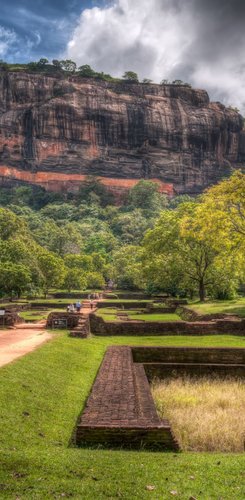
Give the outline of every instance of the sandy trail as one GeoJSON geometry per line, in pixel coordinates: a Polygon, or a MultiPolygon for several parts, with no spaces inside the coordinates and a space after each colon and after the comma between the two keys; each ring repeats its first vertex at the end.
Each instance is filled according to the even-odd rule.
{"type": "Polygon", "coordinates": [[[15,329],[3,330],[0,331],[0,367],[5,365],[22,356],[32,351],[45,342],[51,339],[53,336],[44,329],[43,324],[29,325],[24,324],[22,325],[18,325],[15,329]]]}

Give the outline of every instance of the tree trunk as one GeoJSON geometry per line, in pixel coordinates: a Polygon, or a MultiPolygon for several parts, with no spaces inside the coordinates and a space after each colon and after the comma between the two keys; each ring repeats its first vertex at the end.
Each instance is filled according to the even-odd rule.
{"type": "Polygon", "coordinates": [[[199,286],[199,294],[200,302],[204,302],[205,301],[206,293],[205,287],[203,279],[201,281],[200,279],[199,286]]]}

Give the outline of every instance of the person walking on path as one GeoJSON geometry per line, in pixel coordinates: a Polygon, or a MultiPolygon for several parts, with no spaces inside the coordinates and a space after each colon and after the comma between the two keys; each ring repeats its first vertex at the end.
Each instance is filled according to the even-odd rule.
{"type": "Polygon", "coordinates": [[[80,313],[81,307],[81,303],[82,302],[78,301],[76,303],[76,309],[77,313],[80,313]]]}

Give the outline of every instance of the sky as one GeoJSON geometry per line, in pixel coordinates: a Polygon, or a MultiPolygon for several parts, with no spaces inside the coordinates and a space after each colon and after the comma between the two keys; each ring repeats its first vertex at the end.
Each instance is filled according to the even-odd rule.
{"type": "Polygon", "coordinates": [[[26,62],[44,57],[59,59],[68,58],[74,60],[78,65],[89,64],[96,70],[120,76],[127,70],[137,71],[140,78],[149,78],[158,83],[163,79],[173,80],[177,78],[190,83],[195,87],[207,89],[211,98],[236,107],[245,115],[245,0],[50,0],[0,0],[0,59],[12,62],[26,62]]]}

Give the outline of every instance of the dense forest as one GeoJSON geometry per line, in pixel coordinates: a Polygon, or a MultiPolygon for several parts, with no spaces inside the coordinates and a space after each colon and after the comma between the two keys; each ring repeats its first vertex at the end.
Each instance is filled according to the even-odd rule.
{"type": "Polygon", "coordinates": [[[245,280],[245,176],[239,171],[194,199],[186,195],[168,199],[158,192],[156,183],[143,180],[130,190],[121,206],[116,205],[113,195],[95,178],[88,178],[77,195],[49,193],[39,187],[24,185],[12,188],[2,187],[0,191],[0,288],[2,296],[21,295],[33,296],[43,293],[47,294],[51,289],[78,290],[102,288],[110,278],[122,289],[141,289],[151,293],[163,291],[176,295],[193,297],[198,294],[203,301],[207,294],[215,298],[233,298],[245,280]]]}

